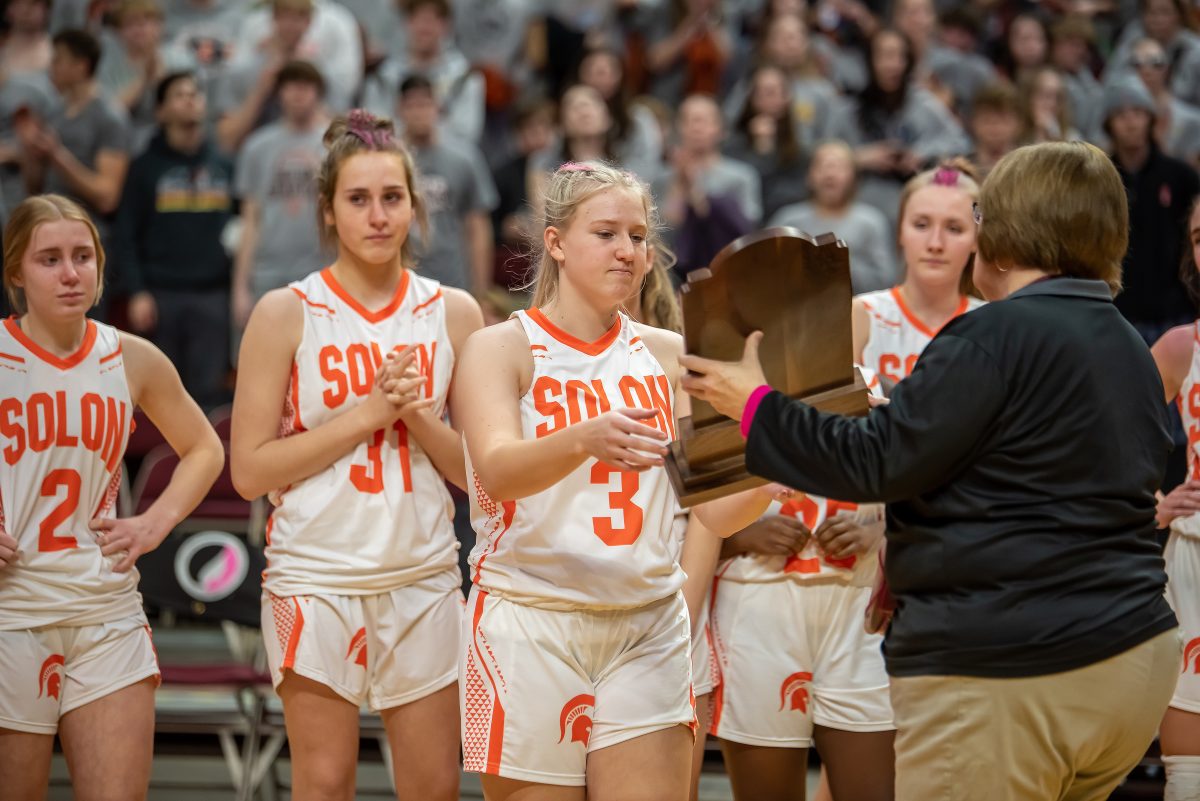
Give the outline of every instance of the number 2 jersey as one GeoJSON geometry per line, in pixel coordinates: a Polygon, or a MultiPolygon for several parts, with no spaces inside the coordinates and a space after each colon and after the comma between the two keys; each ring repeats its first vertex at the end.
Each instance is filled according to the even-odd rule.
{"type": "MultiPolygon", "coordinates": [[[[278,596],[322,594],[357,595],[384,593],[457,566],[457,546],[452,527],[452,502],[442,477],[401,421],[375,432],[318,473],[270,493],[275,508],[269,522],[264,589],[278,596]]],[[[433,414],[443,416],[454,358],[446,325],[445,303],[439,283],[405,270],[392,300],[382,309],[368,310],[341,287],[327,268],[288,286],[300,298],[304,311],[303,335],[296,351],[281,424],[281,435],[290,436],[316,427],[364,402],[373,386],[376,371],[389,351],[416,344],[417,364],[426,379],[423,396],[434,399],[433,414]]]]}
{"type": "MultiPolygon", "coordinates": [[[[921,322],[907,305],[898,287],[856,295],[867,311],[870,323],[870,335],[863,354],[863,366],[876,372],[880,378],[894,384],[907,377],[911,373],[920,354],[938,332],[921,322]]],[[[952,318],[957,317],[984,304],[982,300],[964,295],[952,318]]]]}
{"type": "Polygon", "coordinates": [[[104,557],[89,522],[96,517],[113,517],[132,414],[132,404],[123,362],[120,334],[115,328],[88,320],[83,341],[75,353],[63,359],[43,349],[22,331],[16,318],[8,318],[0,328],[0,451],[4,455],[0,476],[0,527],[19,542],[17,560],[0,570],[0,631],[55,625],[82,626],[143,615],[136,569],[120,574],[111,569],[117,559],[104,557]]]}
{"type": "MultiPolygon", "coordinates": [[[[677,560],[672,525],[677,506],[664,466],[639,472],[623,471],[590,457],[584,463],[548,489],[517,501],[492,500],[475,477],[471,500],[472,521],[478,540],[470,558],[474,583],[482,589],[515,602],[552,609],[619,609],[643,606],[676,593],[685,579],[677,560]]],[[[587,344],[556,327],[537,308],[515,314],[527,336],[533,361],[533,375],[529,390],[519,401],[523,437],[530,440],[554,434],[567,427],[626,406],[656,411],[648,422],[674,439],[673,390],[662,367],[639,336],[637,328],[623,313],[602,338],[587,344]]]]}

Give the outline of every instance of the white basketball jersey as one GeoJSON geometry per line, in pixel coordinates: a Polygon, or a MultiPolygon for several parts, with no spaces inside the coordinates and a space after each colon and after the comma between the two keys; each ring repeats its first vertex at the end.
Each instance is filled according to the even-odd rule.
{"type": "MultiPolygon", "coordinates": [[[[400,420],[374,433],[320,472],[270,494],[275,507],[268,525],[267,567],[263,588],[279,596],[315,594],[351,595],[384,593],[457,565],[457,542],[452,529],[452,503],[442,477],[400,420]]],[[[362,403],[371,391],[376,371],[389,351],[417,344],[417,364],[426,377],[425,396],[436,400],[432,412],[443,416],[454,358],[446,326],[445,304],[439,283],[405,270],[391,303],[376,311],[368,310],[344,290],[327,268],[290,285],[304,307],[303,335],[295,356],[281,427],[283,437],[316,427],[362,403]]]]}
{"type": "MultiPolygon", "coordinates": [[[[521,603],[556,609],[611,609],[640,607],[676,593],[685,579],[675,557],[678,549],[671,531],[677,507],[664,467],[629,473],[591,458],[550,488],[515,502],[489,499],[476,477],[471,495],[472,521],[478,541],[470,557],[474,582],[484,590],[521,603]]],[[[588,344],[557,328],[537,309],[515,314],[528,338],[534,366],[530,389],[520,401],[523,436],[528,440],[550,435],[568,426],[625,406],[657,411],[650,423],[674,439],[673,391],[662,368],[639,337],[635,325],[623,314],[603,338],[588,344]]]]}
{"type": "MultiPolygon", "coordinates": [[[[1187,434],[1187,477],[1191,479],[1200,479],[1200,319],[1194,325],[1192,358],[1188,373],[1183,382],[1177,400],[1184,429],[1187,434]]],[[[1200,512],[1184,517],[1176,518],[1171,524],[1172,530],[1191,537],[1200,537],[1200,512]]]]}
{"type": "MultiPolygon", "coordinates": [[[[867,310],[870,321],[869,338],[863,354],[863,365],[879,374],[880,377],[894,384],[910,374],[920,354],[938,332],[921,322],[906,304],[898,287],[871,292],[857,296],[867,310]]],[[[984,304],[982,300],[964,295],[953,317],[959,316],[984,304]]]]}
{"type": "Polygon", "coordinates": [[[123,574],[112,571],[117,558],[104,558],[88,522],[97,517],[113,517],[133,409],[123,363],[120,335],[114,328],[88,320],[84,340],[76,353],[62,359],[40,347],[22,331],[16,318],[8,318],[0,328],[0,450],[3,454],[3,468],[0,472],[0,527],[19,542],[17,560],[0,570],[0,631],[52,625],[88,625],[142,614],[136,569],[123,574]]]}

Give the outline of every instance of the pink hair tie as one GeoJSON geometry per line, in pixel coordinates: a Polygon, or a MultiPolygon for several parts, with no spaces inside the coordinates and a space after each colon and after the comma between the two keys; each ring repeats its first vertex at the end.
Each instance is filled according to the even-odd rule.
{"type": "Polygon", "coordinates": [[[369,149],[376,150],[381,149],[389,145],[392,140],[392,134],[386,130],[375,128],[376,119],[369,113],[361,109],[354,109],[347,117],[347,131],[362,141],[369,149]]]}
{"type": "Polygon", "coordinates": [[[570,172],[591,172],[593,167],[585,163],[571,161],[563,164],[559,167],[559,171],[570,172]]]}
{"type": "Polygon", "coordinates": [[[935,172],[932,179],[932,184],[938,186],[955,187],[958,185],[961,172],[957,169],[946,167],[942,167],[935,172]]]}

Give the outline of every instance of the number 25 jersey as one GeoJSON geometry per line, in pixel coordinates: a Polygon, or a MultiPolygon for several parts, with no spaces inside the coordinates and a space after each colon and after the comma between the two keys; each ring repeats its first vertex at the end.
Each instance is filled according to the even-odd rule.
{"type": "MultiPolygon", "coordinates": [[[[675,558],[671,530],[676,505],[664,466],[639,472],[623,471],[591,457],[548,489],[513,502],[489,498],[476,476],[470,493],[472,520],[478,539],[470,558],[473,580],[481,589],[519,603],[554,609],[615,609],[641,607],[674,594],[682,586],[684,575],[675,558]]],[[[527,336],[534,363],[530,390],[519,400],[523,437],[532,441],[613,410],[632,406],[657,412],[647,422],[674,439],[673,394],[664,370],[638,335],[635,326],[623,313],[603,338],[587,344],[554,326],[538,309],[515,313],[527,336]]]]}
{"type": "MultiPolygon", "coordinates": [[[[457,544],[451,524],[452,504],[441,474],[400,421],[373,433],[322,471],[270,494],[275,507],[268,525],[267,567],[263,588],[278,596],[317,594],[354,595],[385,593],[457,565],[457,544]]],[[[300,297],[304,312],[303,336],[295,354],[280,432],[285,436],[314,428],[364,402],[372,389],[376,371],[389,351],[417,344],[417,364],[426,378],[423,396],[434,399],[433,414],[443,415],[454,357],[446,327],[445,303],[438,283],[405,270],[392,300],[382,310],[368,310],[350,296],[327,268],[288,286],[300,297]]]]}

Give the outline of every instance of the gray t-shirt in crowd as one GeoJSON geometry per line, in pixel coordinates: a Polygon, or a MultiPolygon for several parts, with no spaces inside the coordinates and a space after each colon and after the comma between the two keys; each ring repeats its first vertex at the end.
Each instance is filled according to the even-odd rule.
{"type": "MultiPolygon", "coordinates": [[[[0,141],[17,147],[17,140],[14,128],[14,119],[18,109],[25,108],[41,119],[48,119],[60,101],[46,75],[41,73],[26,73],[0,78],[0,141]]],[[[19,161],[0,166],[0,196],[2,200],[0,211],[0,223],[6,222],[10,211],[28,195],[19,161]]]]}
{"type": "Polygon", "coordinates": [[[281,123],[273,123],[260,129],[250,136],[239,154],[235,174],[235,194],[239,199],[255,201],[259,210],[258,242],[253,262],[250,286],[256,298],[321,268],[331,261],[331,255],[320,245],[316,206],[316,176],[325,153],[322,141],[324,122],[307,131],[296,131],[281,123]]]}
{"type": "Polygon", "coordinates": [[[815,237],[826,232],[832,232],[848,246],[852,285],[854,294],[888,288],[897,283],[897,270],[891,243],[892,238],[886,217],[878,210],[863,203],[853,202],[841,216],[825,216],[810,201],[783,207],[771,218],[768,227],[785,226],[796,228],[815,237]]]}
{"type": "MultiPolygon", "coordinates": [[[[85,167],[95,171],[97,158],[101,151],[111,151],[130,156],[132,132],[128,114],[115,102],[105,96],[96,96],[73,116],[68,116],[66,109],[60,105],[47,117],[46,124],[57,133],[64,147],[85,167]]],[[[61,194],[78,199],[105,233],[106,229],[101,223],[99,212],[81,199],[60,171],[52,167],[47,170],[44,191],[61,194]]]]}
{"type": "MultiPolygon", "coordinates": [[[[712,165],[699,173],[698,181],[705,194],[710,197],[728,197],[734,201],[745,220],[753,227],[758,227],[762,217],[762,193],[760,177],[753,167],[736,159],[721,155],[712,165]]],[[[675,177],[675,168],[668,166],[650,183],[654,196],[660,203],[667,197],[675,177]]]]}
{"type": "Polygon", "coordinates": [[[424,242],[415,224],[409,235],[414,241],[418,273],[449,286],[471,290],[471,269],[464,222],[467,214],[473,212],[489,213],[498,203],[497,192],[483,156],[477,149],[465,142],[438,141],[428,147],[411,147],[418,174],[418,186],[429,213],[430,229],[428,240],[424,242]]]}

